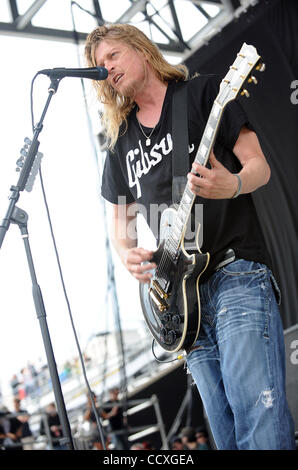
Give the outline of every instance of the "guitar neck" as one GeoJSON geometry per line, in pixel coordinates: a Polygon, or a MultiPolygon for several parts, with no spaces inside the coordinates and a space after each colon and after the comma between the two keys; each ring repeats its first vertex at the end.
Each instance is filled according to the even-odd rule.
{"type": "MultiPolygon", "coordinates": [[[[249,75],[248,83],[257,83],[257,79],[250,74],[254,68],[261,72],[265,70],[265,65],[260,61],[260,57],[257,52],[254,46],[251,46],[244,43],[233,64],[229,69],[225,77],[221,82],[219,92],[213,104],[196,156],[194,161],[200,165],[206,166],[213,146],[224,109],[227,103],[235,99],[239,93],[243,94],[248,97],[249,95],[246,89],[241,92],[241,88],[249,75]]],[[[191,191],[188,183],[187,183],[180,203],[178,208],[176,217],[169,236],[166,242],[166,247],[169,252],[171,257],[175,260],[186,230],[188,220],[196,197],[191,191]]]]}
{"type": "Polygon", "coordinates": [[[194,162],[195,162],[203,166],[207,164],[216,136],[217,132],[223,112],[223,107],[215,100],[213,105],[206,125],[204,131],[194,162]]]}
{"type": "MultiPolygon", "coordinates": [[[[176,218],[169,237],[166,243],[169,250],[174,260],[183,238],[189,217],[196,197],[191,190],[188,183],[187,183],[178,208],[176,218]]],[[[216,98],[213,104],[201,141],[194,161],[202,166],[206,166],[214,143],[224,109],[224,107],[218,103],[216,98]]]]}

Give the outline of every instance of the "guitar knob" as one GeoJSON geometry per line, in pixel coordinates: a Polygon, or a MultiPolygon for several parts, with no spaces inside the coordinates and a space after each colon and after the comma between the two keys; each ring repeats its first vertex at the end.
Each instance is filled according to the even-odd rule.
{"type": "Polygon", "coordinates": [[[161,323],[164,325],[165,325],[169,322],[171,321],[172,317],[169,313],[165,313],[162,317],[161,319],[161,323]]]}
{"type": "Polygon", "coordinates": [[[176,334],[174,330],[170,330],[167,335],[166,342],[169,345],[173,344],[175,342],[176,338],[176,334]]]}
{"type": "Polygon", "coordinates": [[[172,319],[173,326],[176,328],[180,328],[179,327],[182,322],[182,316],[177,314],[173,316],[172,319]]]}
{"type": "Polygon", "coordinates": [[[160,339],[161,343],[163,343],[167,345],[170,345],[174,343],[176,339],[176,334],[174,330],[169,330],[169,332],[166,328],[162,328],[160,331],[160,339]]]}
{"type": "Polygon", "coordinates": [[[167,331],[167,329],[165,328],[161,328],[160,333],[160,340],[162,343],[166,343],[167,331]]]}

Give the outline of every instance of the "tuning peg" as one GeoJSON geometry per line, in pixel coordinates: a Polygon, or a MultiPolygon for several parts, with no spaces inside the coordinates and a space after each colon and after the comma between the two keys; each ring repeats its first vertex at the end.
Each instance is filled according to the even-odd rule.
{"type": "Polygon", "coordinates": [[[248,83],[254,83],[256,86],[258,82],[256,78],[256,77],[251,75],[248,80],[248,83]]]}
{"type": "Polygon", "coordinates": [[[31,141],[31,140],[27,137],[24,138],[24,143],[29,146],[29,144],[30,146],[32,142],[31,141]]]}
{"type": "Polygon", "coordinates": [[[249,92],[245,89],[243,89],[242,93],[241,91],[241,96],[246,96],[248,99],[250,96],[249,92]]]}
{"type": "Polygon", "coordinates": [[[256,70],[260,72],[264,72],[266,70],[266,66],[265,63],[261,62],[256,66],[256,70]]]}

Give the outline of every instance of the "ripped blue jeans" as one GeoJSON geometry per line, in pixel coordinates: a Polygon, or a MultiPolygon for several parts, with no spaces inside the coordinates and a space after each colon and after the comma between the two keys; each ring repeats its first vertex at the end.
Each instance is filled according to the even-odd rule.
{"type": "Polygon", "coordinates": [[[264,264],[238,259],[219,270],[207,281],[200,286],[201,313],[201,327],[197,341],[187,356],[187,366],[199,390],[217,448],[222,449],[270,450],[295,449],[295,440],[294,425],[287,403],[285,391],[285,362],[283,330],[276,298],[280,293],[271,272],[264,264]]]}

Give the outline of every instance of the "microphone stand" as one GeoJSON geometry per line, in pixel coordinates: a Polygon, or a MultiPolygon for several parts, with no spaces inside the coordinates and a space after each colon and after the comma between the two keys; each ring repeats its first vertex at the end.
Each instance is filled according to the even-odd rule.
{"type": "Polygon", "coordinates": [[[32,142],[23,166],[16,186],[10,186],[11,193],[9,197],[10,202],[5,216],[0,225],[0,249],[6,233],[11,223],[18,224],[23,239],[32,282],[32,291],[35,308],[40,327],[45,349],[52,384],[59,417],[61,422],[63,437],[60,441],[61,444],[66,444],[68,450],[74,450],[74,446],[71,434],[71,430],[67,414],[58,373],[46,318],[46,313],[41,291],[38,284],[33,262],[29,241],[29,236],[27,226],[28,216],[26,212],[16,206],[16,204],[20,196],[20,192],[25,189],[38,150],[39,144],[38,138],[43,126],[43,122],[51,100],[53,96],[57,91],[60,79],[51,79],[51,83],[48,90],[49,94],[39,122],[35,127],[32,142]]]}

